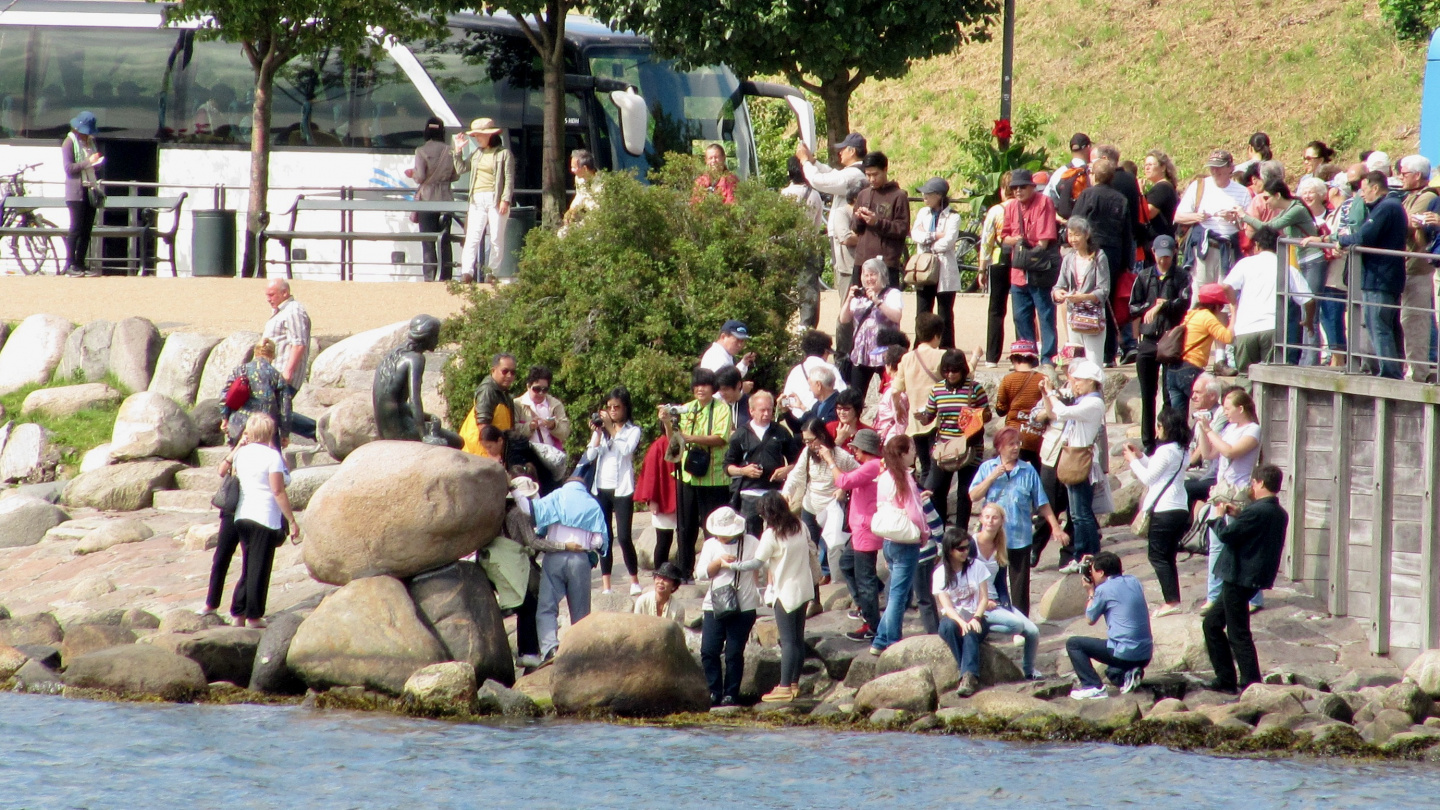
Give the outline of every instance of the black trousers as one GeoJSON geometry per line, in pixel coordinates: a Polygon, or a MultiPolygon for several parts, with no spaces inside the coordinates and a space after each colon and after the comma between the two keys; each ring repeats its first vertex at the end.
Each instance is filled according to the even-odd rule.
{"type": "Polygon", "coordinates": [[[536,619],[538,610],[539,570],[537,565],[532,561],[530,565],[531,575],[524,600],[516,611],[516,646],[518,656],[534,655],[538,656],[541,650],[536,619]]]}
{"type": "Polygon", "coordinates": [[[937,292],[938,286],[932,285],[915,288],[917,305],[916,314],[936,312],[942,320],[941,344],[943,348],[955,348],[954,329],[954,308],[956,292],[937,292]]]}
{"type": "MultiPolygon", "coordinates": [[[[208,591],[205,605],[207,609],[217,610],[223,598],[223,590],[230,563],[239,544],[239,537],[235,524],[233,513],[221,512],[218,542],[213,558],[208,591]]],[[[238,607],[242,588],[237,586],[232,603],[231,614],[236,617],[243,613],[243,608],[238,607]]]]}
{"type": "Polygon", "coordinates": [[[883,367],[854,364],[851,368],[849,376],[849,384],[864,396],[868,396],[871,380],[881,374],[883,367]]]}
{"type": "Polygon", "coordinates": [[[1016,611],[1027,616],[1030,608],[1031,554],[1031,547],[1009,550],[1009,563],[1007,575],[1007,582],[1012,605],[1016,611]]]}
{"type": "Polygon", "coordinates": [[[920,616],[925,634],[935,635],[938,631],[939,621],[938,610],[931,589],[931,584],[935,568],[939,562],[938,556],[918,563],[914,590],[916,606],[920,616]]]}
{"type": "MultiPolygon", "coordinates": [[[[712,511],[729,503],[729,486],[699,486],[678,482],[677,526],[678,547],[676,557],[677,564],[688,578],[693,578],[695,566],[695,547],[705,521],[712,511]]],[[[654,563],[658,566],[669,559],[669,548],[665,549],[665,557],[661,556],[658,540],[654,563]]]]}
{"type": "Polygon", "coordinates": [[[670,552],[675,536],[675,530],[671,529],[655,529],[655,548],[652,563],[656,568],[663,562],[669,559],[670,552]]]}
{"type": "Polygon", "coordinates": [[[923,482],[928,481],[930,470],[933,465],[932,453],[934,441],[934,431],[929,433],[912,436],[918,461],[920,466],[919,481],[923,482]]]}
{"type": "MultiPolygon", "coordinates": [[[[1058,481],[1055,468],[1041,464],[1039,468],[1041,480],[1052,509],[1057,516],[1064,513],[1062,528],[1072,539],[1072,543],[1060,547],[1060,562],[1062,566],[1068,563],[1073,555],[1069,551],[1073,548],[1073,525],[1068,512],[1068,489],[1058,481]]],[[[1052,531],[1047,521],[1037,528],[1031,550],[1032,560],[1038,562],[1052,536],[1052,531]]]]}
{"type": "Polygon", "coordinates": [[[780,686],[793,686],[798,684],[806,652],[804,633],[808,603],[803,604],[795,610],[790,612],[785,611],[781,602],[777,599],[774,606],[781,656],[780,686]]]}
{"type": "Polygon", "coordinates": [[[1166,604],[1177,604],[1181,601],[1177,567],[1178,546],[1190,525],[1190,512],[1181,510],[1156,511],[1152,516],[1148,537],[1148,558],[1154,570],[1166,604]]]}
{"type": "Polygon", "coordinates": [[[1138,356],[1136,362],[1136,369],[1141,401],[1141,416],[1140,421],[1141,439],[1147,454],[1154,453],[1157,408],[1156,403],[1157,396],[1161,396],[1164,389],[1162,382],[1165,369],[1156,361],[1157,342],[1148,337],[1141,339],[1138,348],[1138,356]]]}
{"type": "Polygon", "coordinates": [[[452,261],[453,247],[448,235],[451,219],[450,215],[437,212],[420,212],[417,217],[419,231],[426,233],[446,233],[445,238],[440,242],[438,263],[435,243],[428,241],[422,242],[423,276],[425,281],[449,281],[452,276],[452,261]]]}
{"type": "Polygon", "coordinates": [[[1249,602],[1259,589],[1245,587],[1223,581],[1219,602],[1204,619],[1202,625],[1207,651],[1219,684],[1225,687],[1242,689],[1262,680],[1250,625],[1249,602]]]}
{"type": "Polygon", "coordinates": [[[633,496],[615,496],[614,490],[599,489],[597,499],[601,507],[607,525],[611,527],[612,539],[608,554],[602,555],[600,559],[601,574],[610,575],[613,569],[614,548],[619,545],[627,571],[634,578],[638,573],[638,563],[633,538],[633,496]]]}
{"type": "Polygon", "coordinates": [[[726,697],[738,702],[744,666],[744,650],[756,620],[756,612],[751,610],[738,612],[723,619],[717,618],[713,611],[705,611],[702,619],[701,659],[702,667],[708,683],[712,704],[718,704],[726,697]]]}
{"type": "Polygon", "coordinates": [[[846,552],[842,557],[841,569],[853,586],[856,608],[872,632],[876,631],[879,625],[880,617],[879,597],[881,584],[878,574],[878,551],[856,551],[851,543],[847,543],[846,552]]]}
{"type": "Polygon", "coordinates": [[[85,269],[90,247],[91,235],[98,210],[90,202],[87,195],[80,200],[67,200],[66,204],[70,215],[70,224],[66,240],[67,258],[67,268],[85,269]]]}
{"type": "Polygon", "coordinates": [[[932,464],[926,487],[932,494],[932,500],[937,511],[947,526],[955,526],[967,531],[972,510],[972,502],[968,491],[979,465],[968,465],[954,471],[944,471],[937,465],[932,464]],[[956,506],[952,521],[949,509],[949,502],[951,486],[958,481],[956,506]]]}
{"type": "Polygon", "coordinates": [[[1005,326],[1011,287],[1009,276],[1010,268],[1008,264],[998,264],[990,267],[987,273],[989,288],[989,299],[987,325],[986,361],[997,364],[1008,348],[1004,343],[1005,326]]]}
{"type": "Polygon", "coordinates": [[[242,551],[242,569],[232,606],[233,615],[244,615],[247,620],[258,620],[263,618],[273,562],[274,550],[286,538],[282,522],[282,529],[271,529],[259,523],[245,519],[234,521],[242,551]]]}

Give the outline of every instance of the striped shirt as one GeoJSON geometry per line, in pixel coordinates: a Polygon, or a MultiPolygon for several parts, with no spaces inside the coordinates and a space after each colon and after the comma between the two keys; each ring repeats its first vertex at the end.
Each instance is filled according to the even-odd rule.
{"type": "Polygon", "coordinates": [[[962,437],[963,433],[961,426],[962,418],[967,410],[977,408],[987,408],[988,398],[983,387],[972,380],[968,380],[958,388],[952,390],[944,383],[935,384],[930,391],[924,413],[936,417],[936,435],[938,440],[944,440],[962,437]]]}
{"type": "Polygon", "coordinates": [[[294,379],[286,380],[291,387],[297,389],[304,383],[308,367],[311,320],[305,308],[292,296],[281,303],[264,327],[263,336],[274,341],[277,348],[275,366],[284,375],[289,364],[290,347],[296,345],[301,346],[301,357],[294,379]]]}
{"type": "MultiPolygon", "coordinates": [[[[693,436],[729,436],[732,430],[731,419],[731,409],[717,397],[712,397],[707,406],[702,406],[696,401],[691,401],[677,419],[680,432],[693,436]]],[[[692,449],[708,450],[710,454],[710,468],[706,475],[698,478],[685,471],[682,463],[679,470],[682,482],[694,486],[729,486],[732,478],[724,470],[724,457],[727,449],[723,446],[704,448],[696,447],[692,449]]]]}

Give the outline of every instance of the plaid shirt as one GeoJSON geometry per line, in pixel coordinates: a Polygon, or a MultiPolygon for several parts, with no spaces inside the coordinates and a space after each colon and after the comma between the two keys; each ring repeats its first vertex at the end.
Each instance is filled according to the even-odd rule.
{"type": "Polygon", "coordinates": [[[265,325],[262,336],[271,339],[276,343],[276,365],[282,376],[288,364],[291,346],[298,345],[302,348],[301,357],[295,379],[286,381],[294,388],[298,389],[305,380],[308,367],[311,330],[311,322],[306,309],[292,296],[282,303],[265,325]]]}

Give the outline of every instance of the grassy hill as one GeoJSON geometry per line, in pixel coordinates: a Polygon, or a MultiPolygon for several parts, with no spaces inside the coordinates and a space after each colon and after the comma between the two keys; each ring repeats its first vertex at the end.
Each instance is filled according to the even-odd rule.
{"type": "MultiPolygon", "coordinates": [[[[1086,131],[1094,141],[1118,143],[1124,157],[1137,160],[1150,148],[1166,149],[1185,174],[1198,169],[1209,150],[1222,146],[1244,159],[1246,138],[1257,129],[1270,134],[1277,158],[1298,169],[1303,145],[1314,138],[1331,143],[1348,163],[1363,149],[1383,149],[1397,156],[1415,148],[1425,50],[1398,43],[1372,0],[1197,0],[1019,0],[1014,79],[1014,103],[1050,119],[1045,146],[1061,156],[1071,132],[1086,131]]],[[[905,79],[862,84],[852,105],[852,124],[891,157],[891,174],[909,186],[955,166],[955,140],[972,120],[990,121],[998,116],[1000,31],[997,24],[992,42],[917,64],[905,79]]]]}

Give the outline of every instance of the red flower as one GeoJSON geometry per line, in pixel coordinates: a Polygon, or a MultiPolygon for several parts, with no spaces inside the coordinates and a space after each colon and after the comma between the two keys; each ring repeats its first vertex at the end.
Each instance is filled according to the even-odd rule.
{"type": "Polygon", "coordinates": [[[1011,123],[1009,119],[999,119],[994,121],[992,129],[992,135],[998,140],[1007,140],[1011,138],[1013,134],[1011,123]]]}

